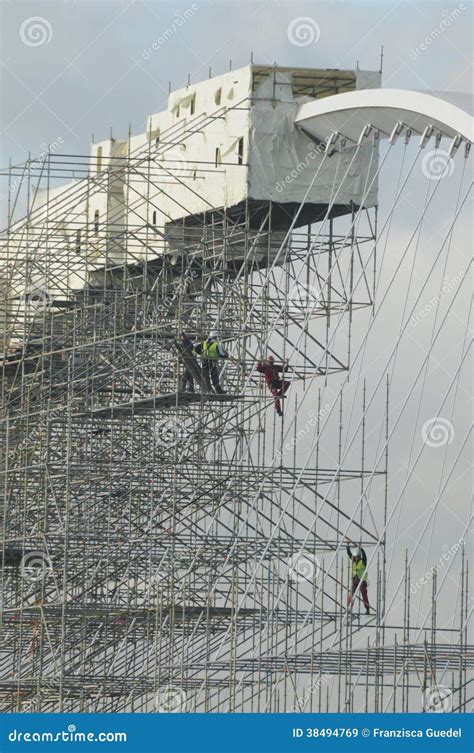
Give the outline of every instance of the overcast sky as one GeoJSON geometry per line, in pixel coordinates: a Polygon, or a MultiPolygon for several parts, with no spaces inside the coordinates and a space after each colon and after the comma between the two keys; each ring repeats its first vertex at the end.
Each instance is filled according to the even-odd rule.
{"type": "Polygon", "coordinates": [[[148,113],[159,111],[165,106],[169,80],[174,89],[186,84],[188,73],[194,82],[207,78],[209,66],[215,75],[228,69],[230,58],[235,68],[248,64],[252,51],[256,63],[335,68],[353,68],[358,60],[360,68],[379,69],[381,45],[384,49],[384,86],[467,93],[472,90],[469,67],[472,8],[471,2],[314,2],[261,2],[184,0],[178,3],[149,0],[43,0],[38,2],[2,0],[2,134],[3,161],[24,159],[30,149],[34,155],[42,145],[61,137],[67,150],[87,151],[92,132],[98,141],[108,136],[112,125],[117,138],[126,136],[130,121],[134,132],[143,132],[148,113]],[[319,32],[318,42],[300,46],[290,43],[288,25],[297,17],[308,17],[316,22],[319,32]],[[160,48],[147,57],[147,51],[187,8],[194,12],[160,48]],[[33,17],[43,17],[44,43],[31,47],[23,40],[40,42],[41,36],[28,40],[28,25],[21,25],[33,17]],[[418,47],[456,8],[460,12],[420,54],[415,53],[418,47]]]}
{"type": "MultiPolygon", "coordinates": [[[[472,41],[472,3],[465,2],[300,2],[186,1],[181,2],[73,0],[32,2],[2,0],[2,163],[17,162],[41,151],[41,145],[62,139],[63,152],[87,153],[92,132],[99,141],[113,133],[118,139],[126,136],[130,122],[134,133],[144,132],[147,115],[165,108],[169,81],[174,89],[186,84],[189,73],[192,83],[207,78],[210,66],[214,75],[228,70],[230,58],[235,69],[249,63],[252,51],[256,63],[331,68],[379,69],[381,45],[384,45],[383,86],[436,92],[470,109],[472,41]],[[288,31],[293,20],[307,16],[317,32],[311,44],[294,44],[288,31]],[[152,46],[188,8],[193,12],[157,51],[152,46]],[[39,38],[27,27],[33,17],[40,17],[39,38]]],[[[449,446],[428,448],[405,492],[406,500],[388,538],[396,543],[391,581],[398,579],[405,546],[413,550],[423,525],[461,447],[469,426],[469,376],[467,372],[441,412],[454,425],[454,437],[449,446]]],[[[467,313],[467,297],[465,284],[439,339],[426,376],[407,405],[391,447],[391,501],[401,492],[412,439],[418,449],[422,424],[436,414],[460,361],[467,313]],[[422,390],[424,397],[417,425],[413,424],[422,390]]],[[[413,300],[452,213],[460,174],[458,169],[441,188],[432,219],[414,256],[406,262],[385,304],[386,310],[366,352],[363,374],[375,383],[384,367],[383,351],[399,331],[405,294],[412,269],[415,276],[413,300]]],[[[454,545],[462,535],[469,511],[469,452],[465,447],[454,469],[433,525],[428,528],[416,558],[415,578],[440,558],[444,548],[454,545]]],[[[401,405],[422,362],[434,322],[423,320],[404,338],[392,377],[393,405],[401,405]]],[[[391,244],[387,250],[381,290],[388,281],[413,227],[422,175],[406,195],[406,203],[394,220],[391,244]]],[[[469,222],[465,214],[450,245],[448,262],[440,265],[417,309],[426,305],[444,278],[450,279],[468,265],[470,240],[469,222]]],[[[458,581],[455,572],[444,588],[453,596],[442,603],[441,619],[449,618],[458,581]]],[[[381,184],[381,210],[389,206],[390,182],[381,184]]],[[[368,322],[361,313],[358,325],[363,332],[368,322]]],[[[448,297],[442,304],[446,312],[453,300],[448,297]]]]}

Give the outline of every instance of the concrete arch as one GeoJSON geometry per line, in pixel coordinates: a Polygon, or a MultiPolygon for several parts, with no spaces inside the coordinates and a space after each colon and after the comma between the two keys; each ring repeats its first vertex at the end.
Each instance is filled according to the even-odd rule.
{"type": "Polygon", "coordinates": [[[369,124],[379,131],[381,138],[389,138],[397,122],[401,122],[415,133],[422,134],[428,125],[448,137],[460,136],[470,143],[473,139],[473,117],[463,110],[439,98],[423,93],[398,89],[366,89],[335,95],[311,101],[300,106],[295,117],[295,124],[313,138],[324,142],[335,130],[350,142],[357,143],[364,126],[369,124]]]}

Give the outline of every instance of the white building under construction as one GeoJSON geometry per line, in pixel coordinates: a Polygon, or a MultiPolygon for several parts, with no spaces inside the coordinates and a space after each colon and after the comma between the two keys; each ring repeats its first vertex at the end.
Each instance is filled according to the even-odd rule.
{"type": "MultiPolygon", "coordinates": [[[[273,258],[297,212],[296,228],[321,219],[325,215],[337,177],[346,175],[331,209],[331,217],[347,213],[363,203],[368,208],[376,205],[377,187],[374,177],[378,163],[367,143],[356,152],[349,148],[332,160],[323,160],[325,145],[302,128],[294,128],[295,116],[303,103],[340,93],[380,86],[379,72],[281,68],[252,65],[170,93],[166,111],[149,116],[146,133],[120,140],[112,138],[92,145],[87,176],[57,187],[40,188],[28,217],[14,225],[9,239],[9,255],[23,265],[23,243],[37,244],[38,259],[46,252],[43,234],[45,223],[54,224],[56,279],[45,284],[43,269],[32,267],[30,279],[18,283],[17,296],[29,295],[62,298],[67,290],[80,288],[93,273],[154,259],[161,254],[180,254],[184,248],[199,254],[199,244],[220,245],[226,231],[221,223],[223,211],[234,229],[228,254],[237,261],[246,255],[244,238],[254,241],[254,252],[260,260],[273,258]],[[271,244],[263,229],[271,208],[271,244]],[[370,162],[365,187],[362,178],[370,162]],[[64,278],[66,256],[68,277],[64,278]],[[136,170],[128,170],[132,160],[136,170]]],[[[47,164],[37,165],[38,172],[47,173],[47,164]]]]}

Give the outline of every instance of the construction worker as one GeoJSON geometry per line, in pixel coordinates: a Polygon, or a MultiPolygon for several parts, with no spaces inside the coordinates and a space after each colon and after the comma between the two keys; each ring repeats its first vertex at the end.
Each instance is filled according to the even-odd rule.
{"type": "Polygon", "coordinates": [[[285,371],[289,368],[287,364],[277,365],[273,356],[269,355],[267,359],[259,362],[256,368],[259,373],[263,374],[266,383],[270,391],[275,398],[274,403],[276,412],[279,416],[283,415],[280,398],[283,397],[290,385],[290,381],[281,379],[280,374],[284,375],[285,371]]]}
{"type": "Polygon", "coordinates": [[[235,363],[235,361],[218,341],[218,331],[212,330],[206,339],[201,342],[194,345],[194,349],[201,357],[202,367],[203,387],[208,393],[225,394],[225,392],[220,385],[218,364],[220,359],[228,359],[235,363]]]}
{"type": "Polygon", "coordinates": [[[195,356],[194,345],[190,337],[185,332],[181,332],[177,344],[180,360],[184,367],[180,382],[179,391],[194,393],[195,391],[194,381],[195,379],[200,383],[202,375],[198,362],[195,356]]]}
{"type": "Polygon", "coordinates": [[[367,571],[367,558],[365,550],[360,546],[356,547],[351,540],[347,538],[348,543],[347,550],[348,555],[352,563],[352,582],[351,591],[348,595],[348,606],[352,606],[353,601],[353,597],[358,588],[367,614],[370,614],[370,607],[367,589],[368,584],[367,571]]]}

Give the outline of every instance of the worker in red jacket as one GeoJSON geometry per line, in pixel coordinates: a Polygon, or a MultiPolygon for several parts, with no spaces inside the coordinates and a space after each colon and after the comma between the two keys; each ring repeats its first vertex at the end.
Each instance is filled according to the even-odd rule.
{"type": "Polygon", "coordinates": [[[274,402],[276,411],[279,416],[283,415],[280,398],[285,394],[290,385],[290,381],[280,378],[280,373],[283,377],[289,367],[285,364],[277,365],[274,358],[271,354],[267,359],[259,362],[256,368],[259,373],[263,374],[266,383],[270,391],[275,398],[274,402]]]}

